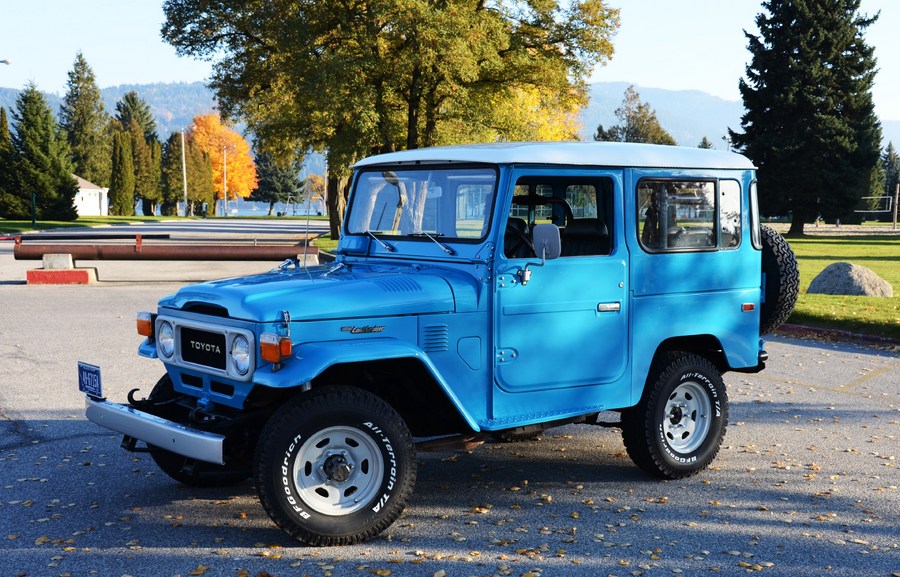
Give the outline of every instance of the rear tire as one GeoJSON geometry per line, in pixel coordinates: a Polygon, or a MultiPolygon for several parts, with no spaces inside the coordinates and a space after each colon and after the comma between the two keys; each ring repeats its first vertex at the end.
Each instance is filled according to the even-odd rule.
{"type": "Polygon", "coordinates": [[[799,270],[795,256],[790,246],[783,236],[767,226],[760,226],[762,246],[762,271],[764,280],[763,291],[763,301],[760,307],[760,335],[772,332],[784,323],[792,312],[799,294],[799,270]]]}
{"type": "Polygon", "coordinates": [[[653,476],[671,479],[678,479],[694,475],[708,466],[717,455],[726,431],[728,416],[728,401],[724,383],[717,368],[706,358],[686,353],[670,353],[654,364],[648,382],[649,389],[638,405],[622,413],[623,440],[628,454],[636,465],[653,476]]]}
{"type": "Polygon", "coordinates": [[[327,546],[356,544],[378,535],[399,517],[412,493],[416,476],[416,466],[412,438],[404,421],[383,399],[365,391],[349,387],[328,387],[300,395],[278,410],[265,426],[259,440],[254,466],[257,491],[262,505],[275,524],[295,539],[312,546],[327,546]]]}

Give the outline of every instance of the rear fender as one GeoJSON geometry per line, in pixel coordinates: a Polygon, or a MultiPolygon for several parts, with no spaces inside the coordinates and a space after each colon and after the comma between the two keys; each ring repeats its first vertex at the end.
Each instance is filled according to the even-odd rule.
{"type": "Polygon", "coordinates": [[[476,422],[464,408],[460,401],[426,354],[418,348],[408,343],[388,338],[310,343],[296,345],[293,349],[293,357],[283,365],[276,373],[265,367],[255,372],[253,379],[254,384],[277,389],[283,389],[298,386],[312,381],[330,367],[345,364],[393,359],[414,358],[423,365],[468,425],[476,432],[481,431],[476,422]]]}

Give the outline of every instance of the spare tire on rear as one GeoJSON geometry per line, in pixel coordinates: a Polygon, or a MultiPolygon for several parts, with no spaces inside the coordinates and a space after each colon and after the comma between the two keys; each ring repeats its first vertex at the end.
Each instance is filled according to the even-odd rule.
{"type": "Polygon", "coordinates": [[[760,309],[760,335],[772,332],[787,320],[793,310],[799,294],[799,270],[795,256],[788,242],[777,232],[766,226],[761,226],[762,256],[762,281],[763,297],[760,309]]]}

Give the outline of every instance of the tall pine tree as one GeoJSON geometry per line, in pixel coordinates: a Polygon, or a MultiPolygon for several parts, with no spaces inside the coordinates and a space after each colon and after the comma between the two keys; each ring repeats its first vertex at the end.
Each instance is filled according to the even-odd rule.
{"type": "Polygon", "coordinates": [[[161,208],[161,214],[168,216],[174,216],[178,214],[177,207],[179,202],[183,201],[184,192],[183,183],[182,150],[181,144],[183,136],[178,132],[173,132],[163,145],[161,166],[160,185],[162,195],[161,208]]]}
{"type": "Polygon", "coordinates": [[[212,217],[215,213],[216,193],[214,185],[212,162],[209,154],[201,150],[192,140],[187,140],[186,153],[188,192],[188,200],[190,204],[190,216],[202,213],[202,205],[206,205],[206,215],[212,217]]]}
{"type": "MultiPolygon", "coordinates": [[[[889,142],[881,157],[881,164],[883,169],[884,179],[884,185],[883,194],[891,199],[891,203],[895,202],[897,198],[898,183],[900,185],[900,155],[897,151],[892,142],[889,142]]],[[[892,220],[892,214],[882,213],[882,220],[892,220]]]]}
{"type": "Polygon", "coordinates": [[[804,223],[811,222],[820,214],[827,218],[841,218],[849,214],[869,191],[880,150],[881,128],[875,113],[871,90],[876,72],[873,48],[866,44],[863,33],[878,18],[859,15],[860,0],[767,0],[756,20],[760,36],[746,33],[752,58],[739,85],[746,111],[742,119],[742,133],[730,131],[733,143],[759,167],[759,201],[764,215],[792,214],[790,235],[803,235],[804,223]]]}
{"type": "Polygon", "coordinates": [[[109,117],[104,108],[99,87],[97,86],[93,72],[80,51],[76,57],[73,68],[68,74],[67,90],[60,108],[60,123],[70,148],[75,173],[85,179],[100,186],[108,186],[110,175],[111,144],[107,128],[109,117]]]}
{"type": "Polygon", "coordinates": [[[109,214],[119,216],[131,216],[134,211],[134,194],[135,186],[132,144],[132,138],[128,132],[118,132],[113,136],[111,181],[109,192],[109,214]]]}
{"type": "Polygon", "coordinates": [[[78,191],[77,183],[73,177],[68,146],[61,134],[52,111],[43,96],[33,83],[29,83],[17,98],[16,109],[13,113],[13,132],[10,139],[11,146],[10,159],[6,164],[9,171],[9,178],[0,208],[0,217],[17,219],[30,219],[33,197],[36,219],[74,221],[78,216],[74,206],[74,199],[78,191]]]}
{"type": "Polygon", "coordinates": [[[6,185],[11,177],[12,147],[6,110],[4,107],[0,107],[0,217],[4,214],[5,210],[3,208],[7,200],[6,185]]]}
{"type": "Polygon", "coordinates": [[[122,99],[116,103],[116,113],[115,117],[124,129],[128,130],[132,120],[136,121],[141,128],[148,143],[158,139],[156,122],[148,103],[144,100],[134,91],[130,91],[124,95],[122,99]]]}
{"type": "Polygon", "coordinates": [[[296,199],[303,191],[304,184],[299,177],[299,167],[297,162],[279,162],[269,153],[264,152],[257,157],[256,162],[258,181],[257,186],[250,194],[250,200],[269,203],[268,215],[272,215],[275,202],[285,202],[289,196],[293,195],[296,199]]]}

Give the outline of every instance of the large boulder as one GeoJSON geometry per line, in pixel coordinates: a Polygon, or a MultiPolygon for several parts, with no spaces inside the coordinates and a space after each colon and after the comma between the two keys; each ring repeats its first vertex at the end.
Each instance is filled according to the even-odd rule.
{"type": "Polygon", "coordinates": [[[871,270],[865,267],[846,262],[837,262],[828,266],[814,278],[808,289],[808,294],[893,297],[893,290],[891,284],[884,280],[871,270]]]}

